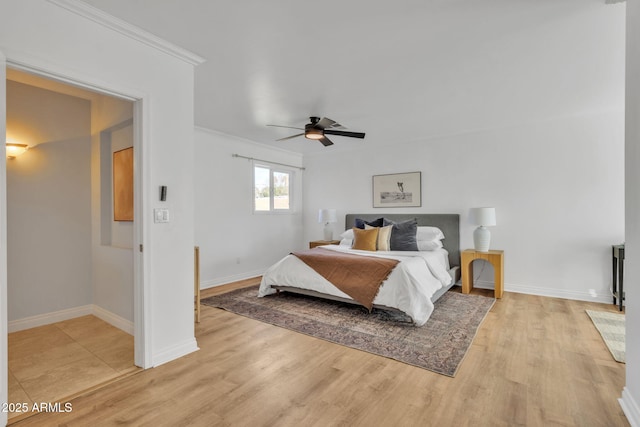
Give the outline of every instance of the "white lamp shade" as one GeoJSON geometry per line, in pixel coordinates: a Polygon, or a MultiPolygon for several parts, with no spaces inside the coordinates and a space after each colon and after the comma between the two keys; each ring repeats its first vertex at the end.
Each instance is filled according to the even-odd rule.
{"type": "Polygon", "coordinates": [[[337,218],[336,211],[335,209],[320,209],[319,211],[318,218],[318,222],[321,223],[333,223],[337,222],[337,218]]]}
{"type": "Polygon", "coordinates": [[[496,215],[495,208],[491,207],[480,207],[478,208],[470,208],[470,223],[483,226],[496,226],[496,215]]]}

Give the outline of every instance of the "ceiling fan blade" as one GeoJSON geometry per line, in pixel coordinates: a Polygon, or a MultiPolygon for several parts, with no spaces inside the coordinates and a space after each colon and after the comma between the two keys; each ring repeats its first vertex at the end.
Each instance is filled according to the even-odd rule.
{"type": "Polygon", "coordinates": [[[327,146],[329,146],[335,144],[325,136],[326,137],[324,137],[318,140],[326,147],[327,146]]]}
{"type": "Polygon", "coordinates": [[[295,127],[286,126],[278,125],[267,124],[266,126],[273,127],[287,128],[291,129],[304,130],[303,128],[295,127]]]}
{"type": "Polygon", "coordinates": [[[275,140],[278,141],[282,141],[295,138],[301,136],[306,135],[303,133],[299,133],[301,134],[298,134],[283,138],[275,140]]]}
{"type": "Polygon", "coordinates": [[[365,137],[365,133],[359,132],[355,132],[345,131],[330,129],[325,129],[324,132],[326,134],[342,136],[348,137],[361,138],[361,139],[365,137]]]}
{"type": "Polygon", "coordinates": [[[332,125],[336,123],[336,122],[332,120],[325,117],[323,117],[315,126],[316,128],[320,128],[323,129],[331,127],[332,125]]]}

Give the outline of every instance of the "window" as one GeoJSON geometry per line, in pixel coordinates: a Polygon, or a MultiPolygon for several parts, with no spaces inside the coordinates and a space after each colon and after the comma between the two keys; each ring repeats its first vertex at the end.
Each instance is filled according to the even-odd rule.
{"type": "Polygon", "coordinates": [[[291,181],[293,173],[289,171],[275,168],[271,166],[255,164],[254,167],[254,212],[292,212],[291,187],[291,181]]]}

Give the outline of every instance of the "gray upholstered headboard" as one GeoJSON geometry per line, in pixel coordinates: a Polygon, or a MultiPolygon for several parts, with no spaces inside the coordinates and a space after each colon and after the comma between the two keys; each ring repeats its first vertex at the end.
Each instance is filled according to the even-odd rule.
{"type": "Polygon", "coordinates": [[[347,214],[345,218],[345,229],[349,229],[354,226],[356,217],[367,221],[371,221],[381,217],[397,222],[412,219],[416,219],[419,226],[434,226],[440,228],[443,232],[445,236],[443,243],[444,248],[449,252],[449,259],[451,267],[456,266],[460,266],[460,214],[387,214],[375,213],[373,214],[347,214]]]}

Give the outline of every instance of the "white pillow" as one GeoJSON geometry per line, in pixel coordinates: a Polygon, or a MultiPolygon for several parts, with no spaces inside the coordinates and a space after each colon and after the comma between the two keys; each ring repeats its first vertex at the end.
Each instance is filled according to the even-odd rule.
{"type": "Polygon", "coordinates": [[[345,239],[341,239],[340,244],[340,245],[345,246],[351,247],[353,243],[353,239],[349,239],[343,238],[345,239]]]}
{"type": "Polygon", "coordinates": [[[432,251],[443,247],[442,241],[438,240],[429,241],[427,240],[418,240],[417,242],[418,250],[421,251],[432,251]]]}
{"type": "Polygon", "coordinates": [[[354,233],[352,229],[349,229],[340,234],[341,239],[348,239],[353,240],[354,236],[354,233]]]}
{"type": "Polygon", "coordinates": [[[341,242],[340,240],[340,245],[352,247],[354,238],[354,233],[352,229],[349,229],[340,234],[341,242]]]}
{"type": "Polygon", "coordinates": [[[444,239],[445,237],[442,231],[438,227],[426,226],[417,226],[417,232],[416,239],[418,242],[422,240],[425,241],[438,241],[444,239]]]}
{"type": "Polygon", "coordinates": [[[375,227],[365,224],[365,229],[379,228],[378,236],[377,241],[377,250],[382,251],[390,251],[390,243],[391,233],[393,225],[386,226],[380,227],[375,227]]]}

